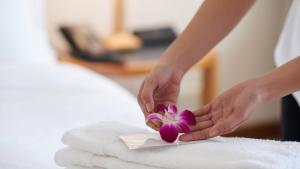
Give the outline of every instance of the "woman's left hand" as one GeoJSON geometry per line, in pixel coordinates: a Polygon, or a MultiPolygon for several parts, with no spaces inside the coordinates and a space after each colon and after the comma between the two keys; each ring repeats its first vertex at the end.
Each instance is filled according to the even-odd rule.
{"type": "Polygon", "coordinates": [[[238,128],[249,116],[253,110],[265,100],[264,91],[260,84],[260,79],[256,78],[241,83],[233,87],[213,100],[213,101],[200,109],[194,112],[196,118],[197,124],[191,127],[191,132],[187,134],[182,135],[180,138],[181,141],[187,141],[207,139],[213,137],[220,135],[226,134],[231,132],[238,128]]]}

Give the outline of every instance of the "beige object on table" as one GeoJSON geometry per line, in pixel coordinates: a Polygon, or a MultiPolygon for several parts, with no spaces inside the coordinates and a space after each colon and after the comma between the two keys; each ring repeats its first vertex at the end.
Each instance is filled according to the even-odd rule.
{"type": "Polygon", "coordinates": [[[129,32],[125,31],[124,24],[125,26],[124,5],[124,1],[122,0],[115,0],[114,9],[114,23],[113,27],[114,27],[113,33],[109,36],[105,38],[104,37],[103,43],[106,49],[112,51],[129,51],[139,49],[141,46],[141,41],[138,37],[134,35],[129,32]]]}

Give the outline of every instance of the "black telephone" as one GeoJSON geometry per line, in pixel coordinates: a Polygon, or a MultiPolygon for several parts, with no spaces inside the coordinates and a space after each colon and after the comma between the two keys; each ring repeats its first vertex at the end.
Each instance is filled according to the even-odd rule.
{"type": "Polygon", "coordinates": [[[121,63],[122,61],[120,57],[117,53],[110,52],[105,50],[101,46],[100,40],[92,32],[87,26],[62,26],[58,29],[68,44],[70,48],[70,54],[81,59],[83,59],[89,61],[106,62],[110,62],[121,63]]]}

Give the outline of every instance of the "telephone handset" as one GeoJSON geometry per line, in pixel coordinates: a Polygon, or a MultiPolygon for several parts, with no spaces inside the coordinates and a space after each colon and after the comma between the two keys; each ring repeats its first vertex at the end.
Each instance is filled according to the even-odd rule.
{"type": "Polygon", "coordinates": [[[120,57],[118,54],[111,52],[107,51],[103,48],[99,39],[87,26],[62,26],[58,29],[68,44],[70,48],[70,52],[73,56],[86,60],[90,61],[109,62],[115,62],[119,63],[122,62],[120,57]]]}

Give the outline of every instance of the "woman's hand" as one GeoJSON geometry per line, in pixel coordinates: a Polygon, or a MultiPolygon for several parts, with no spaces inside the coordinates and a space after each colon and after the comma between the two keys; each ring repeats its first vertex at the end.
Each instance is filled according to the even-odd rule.
{"type": "Polygon", "coordinates": [[[233,87],[215,99],[210,103],[199,110],[195,112],[197,124],[192,127],[192,132],[181,136],[179,140],[186,141],[204,139],[229,133],[236,129],[247,119],[254,109],[258,107],[259,105],[271,100],[279,98],[299,90],[300,88],[300,75],[299,77],[300,69],[299,70],[300,62],[300,57],[292,60],[276,69],[256,78],[251,79],[241,83],[233,87]]]}
{"type": "Polygon", "coordinates": [[[231,132],[238,128],[249,116],[256,107],[266,100],[264,95],[265,91],[261,86],[260,83],[261,80],[257,78],[258,79],[252,79],[241,83],[233,87],[215,99],[210,103],[199,110],[194,112],[196,117],[197,124],[191,128],[192,133],[182,135],[180,138],[181,141],[187,141],[207,139],[213,137],[220,135],[226,134],[231,132]]]}
{"type": "MultiPolygon", "coordinates": [[[[158,64],[152,71],[145,79],[140,89],[138,96],[138,101],[141,108],[145,116],[146,118],[146,116],[154,111],[154,107],[158,104],[163,104],[167,105],[172,103],[174,104],[176,103],[180,88],[180,82],[182,78],[183,74],[177,69],[169,65],[165,64],[158,64]]],[[[149,126],[157,130],[160,126],[160,124],[156,123],[148,123],[149,126]]]]}

